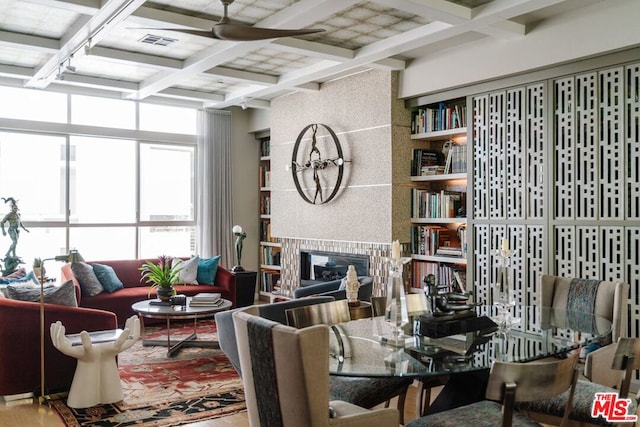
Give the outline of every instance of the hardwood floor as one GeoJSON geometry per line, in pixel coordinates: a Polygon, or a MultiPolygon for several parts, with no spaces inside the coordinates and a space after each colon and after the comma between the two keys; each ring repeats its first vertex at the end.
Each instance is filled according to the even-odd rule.
{"type": "MultiPolygon", "coordinates": [[[[13,427],[18,426],[41,427],[60,427],[64,425],[56,413],[46,405],[33,404],[31,398],[23,401],[5,402],[0,403],[0,427],[13,427]]],[[[193,427],[249,427],[246,411],[231,416],[189,424],[186,426],[193,427]]],[[[405,406],[405,422],[409,421],[415,418],[416,387],[410,387],[405,406]]],[[[392,401],[392,408],[396,402],[392,401]]]]}

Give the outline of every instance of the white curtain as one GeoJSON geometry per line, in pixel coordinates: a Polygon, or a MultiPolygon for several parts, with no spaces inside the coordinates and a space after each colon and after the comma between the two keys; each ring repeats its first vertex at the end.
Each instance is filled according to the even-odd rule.
{"type": "Polygon", "coordinates": [[[197,173],[198,177],[196,244],[197,253],[202,257],[221,255],[220,265],[230,268],[234,261],[233,234],[231,230],[233,226],[232,222],[233,214],[232,197],[231,154],[231,112],[219,110],[206,110],[198,110],[197,123],[198,163],[197,173]]]}

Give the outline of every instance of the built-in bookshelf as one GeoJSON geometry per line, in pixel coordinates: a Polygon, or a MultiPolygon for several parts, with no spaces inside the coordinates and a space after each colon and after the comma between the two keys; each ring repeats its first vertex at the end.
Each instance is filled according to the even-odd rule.
{"type": "Polygon", "coordinates": [[[439,289],[443,291],[457,290],[466,290],[467,250],[467,207],[468,177],[467,129],[466,124],[467,114],[466,99],[463,98],[419,107],[412,110],[411,136],[414,146],[411,167],[411,242],[413,287],[421,288],[426,275],[434,275],[439,289]]]}
{"type": "Polygon", "coordinates": [[[260,235],[260,270],[259,293],[261,297],[268,299],[269,295],[274,289],[280,279],[280,263],[281,245],[280,241],[271,235],[271,177],[270,136],[259,139],[260,147],[259,186],[260,188],[260,225],[259,229],[260,235]]]}

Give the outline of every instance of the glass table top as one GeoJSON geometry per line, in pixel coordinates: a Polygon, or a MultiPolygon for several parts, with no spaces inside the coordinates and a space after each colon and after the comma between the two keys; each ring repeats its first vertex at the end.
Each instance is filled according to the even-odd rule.
{"type": "MultiPolygon", "coordinates": [[[[334,375],[379,377],[398,376],[408,376],[423,377],[486,369],[490,368],[493,361],[526,362],[552,356],[563,357],[587,344],[609,339],[611,332],[611,322],[604,318],[578,312],[533,306],[512,308],[512,318],[507,328],[499,328],[493,321],[497,314],[497,308],[489,306],[476,307],[477,318],[487,321],[477,330],[470,326],[468,332],[434,338],[432,336],[408,335],[402,340],[404,346],[390,345],[388,339],[393,333],[393,327],[381,317],[361,319],[339,324],[331,327],[330,340],[330,373],[334,375]]],[[[421,326],[414,321],[413,330],[421,326]]]]}

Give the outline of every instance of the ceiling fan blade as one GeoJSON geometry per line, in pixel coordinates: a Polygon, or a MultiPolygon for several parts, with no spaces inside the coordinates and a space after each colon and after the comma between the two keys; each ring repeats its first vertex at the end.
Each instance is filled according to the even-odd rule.
{"type": "Polygon", "coordinates": [[[147,27],[129,27],[132,29],[157,30],[155,31],[172,31],[190,34],[205,37],[211,38],[215,38],[212,30],[194,30],[175,28],[169,28],[147,27]]]}
{"type": "Polygon", "coordinates": [[[283,37],[299,36],[312,34],[325,31],[324,29],[275,29],[255,27],[226,23],[217,23],[212,29],[213,37],[221,40],[234,41],[249,41],[260,40],[283,37]]]}

